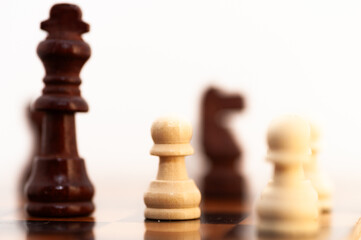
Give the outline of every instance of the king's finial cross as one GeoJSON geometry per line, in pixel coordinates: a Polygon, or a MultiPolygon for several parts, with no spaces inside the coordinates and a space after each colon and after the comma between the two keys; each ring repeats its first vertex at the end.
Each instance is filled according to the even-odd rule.
{"type": "Polygon", "coordinates": [[[71,33],[75,33],[79,36],[84,33],[89,32],[89,25],[82,21],[82,13],[79,7],[74,5],[68,4],[58,4],[53,6],[50,12],[50,16],[48,20],[41,22],[41,28],[49,33],[49,38],[53,35],[61,32],[62,33],[66,32],[71,33]]]}

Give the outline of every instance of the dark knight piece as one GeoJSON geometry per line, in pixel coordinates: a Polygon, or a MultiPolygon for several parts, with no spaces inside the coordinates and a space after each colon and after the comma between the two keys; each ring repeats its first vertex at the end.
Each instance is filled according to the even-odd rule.
{"type": "Polygon", "coordinates": [[[204,94],[202,99],[201,126],[202,131],[201,135],[203,151],[207,157],[207,162],[210,163],[210,169],[203,181],[202,193],[205,198],[218,198],[245,199],[247,193],[245,180],[237,168],[242,154],[240,148],[226,125],[225,117],[229,112],[240,111],[244,108],[244,98],[238,94],[230,95],[222,92],[214,87],[210,87],[204,94]]]}

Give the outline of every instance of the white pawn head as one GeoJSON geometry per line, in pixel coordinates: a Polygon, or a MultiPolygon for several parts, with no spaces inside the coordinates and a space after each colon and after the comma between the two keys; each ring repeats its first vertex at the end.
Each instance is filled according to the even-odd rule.
{"type": "Polygon", "coordinates": [[[154,144],[150,152],[152,155],[161,156],[184,156],[193,154],[194,150],[190,144],[190,141],[192,137],[192,128],[190,123],[184,119],[176,116],[171,115],[169,116],[161,117],[154,121],[151,128],[151,133],[154,144]]]}
{"type": "Polygon", "coordinates": [[[294,162],[304,162],[308,161],[310,153],[310,127],[308,122],[302,118],[296,115],[286,115],[276,119],[272,121],[269,127],[267,135],[268,149],[267,158],[269,161],[282,164],[282,163],[286,164],[294,162]]]}

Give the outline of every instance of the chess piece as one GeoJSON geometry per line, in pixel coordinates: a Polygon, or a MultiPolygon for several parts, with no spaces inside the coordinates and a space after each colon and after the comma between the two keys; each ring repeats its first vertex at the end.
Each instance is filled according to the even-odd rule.
{"type": "Polygon", "coordinates": [[[245,199],[247,196],[247,186],[245,178],[240,174],[238,169],[242,153],[241,149],[227,127],[227,123],[224,118],[232,112],[241,111],[244,107],[244,100],[241,95],[237,94],[232,95],[224,93],[214,87],[210,87],[204,94],[202,102],[202,107],[201,124],[202,130],[201,135],[203,150],[210,165],[210,169],[204,178],[203,182],[202,193],[205,198],[240,199],[245,199]]]}
{"type": "Polygon", "coordinates": [[[273,121],[270,125],[267,136],[268,146],[267,160],[275,165],[273,178],[263,191],[257,205],[257,210],[258,222],[257,227],[260,234],[268,234],[292,236],[311,236],[317,233],[319,227],[318,216],[319,211],[318,204],[317,193],[309,180],[305,180],[302,164],[309,159],[310,149],[310,132],[309,123],[298,116],[291,115],[281,117],[273,121]]]}
{"type": "Polygon", "coordinates": [[[332,208],[332,184],[324,172],[319,168],[318,163],[318,157],[320,146],[320,137],[321,133],[320,128],[316,123],[310,121],[311,139],[311,145],[310,143],[312,153],[309,161],[305,162],[303,165],[306,178],[311,180],[311,183],[318,193],[319,205],[321,212],[330,212],[332,208]]]}
{"type": "Polygon", "coordinates": [[[81,11],[77,6],[69,4],[57,4],[52,7],[49,19],[41,23],[41,28],[49,33],[47,38],[38,45],[37,52],[43,63],[46,70],[44,81],[45,85],[42,96],[37,99],[34,105],[35,110],[43,112],[41,143],[39,154],[35,158],[32,168],[30,177],[24,189],[28,199],[26,210],[31,216],[58,217],[65,217],[89,215],[95,209],[92,200],[94,189],[86,173],[85,161],[78,156],[75,123],[75,112],[88,112],[88,106],[86,102],[81,96],[79,88],[81,81],[79,74],[81,69],[90,56],[90,46],[82,40],[81,35],[89,31],[89,25],[81,20],[81,11]]]}
{"type": "Polygon", "coordinates": [[[144,196],[144,201],[146,206],[145,213],[145,218],[149,219],[164,220],[179,220],[196,219],[200,217],[200,210],[199,206],[201,198],[201,194],[193,180],[188,178],[185,163],[185,156],[193,154],[193,149],[190,143],[192,135],[192,127],[187,121],[173,116],[158,118],[151,127],[151,132],[154,143],[150,153],[155,156],[159,156],[159,167],[156,180],[152,181],[147,191],[144,196]]]}

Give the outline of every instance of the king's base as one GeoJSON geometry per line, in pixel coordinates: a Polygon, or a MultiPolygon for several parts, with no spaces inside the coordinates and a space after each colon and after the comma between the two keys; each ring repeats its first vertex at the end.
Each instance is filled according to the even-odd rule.
{"type": "Polygon", "coordinates": [[[37,217],[60,217],[58,218],[67,217],[74,217],[87,216],[91,214],[94,210],[94,204],[90,201],[85,202],[52,202],[48,203],[42,202],[29,202],[26,206],[26,210],[29,215],[37,217]]]}
{"type": "Polygon", "coordinates": [[[170,209],[150,208],[146,208],[145,211],[145,218],[149,219],[158,220],[185,220],[196,219],[200,218],[201,212],[199,207],[194,207],[196,208],[186,208],[170,209]]]}

